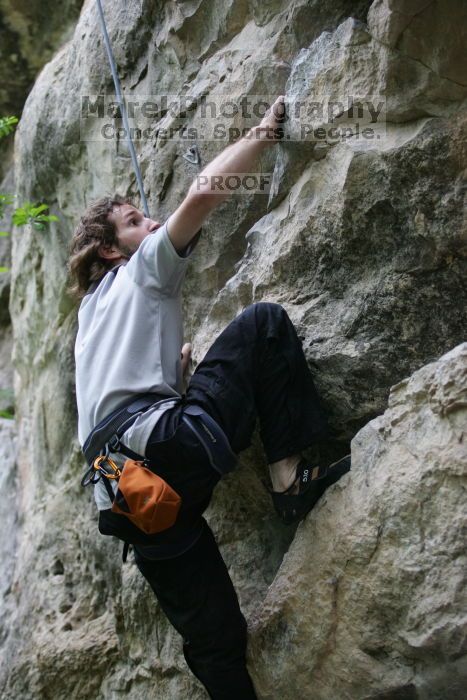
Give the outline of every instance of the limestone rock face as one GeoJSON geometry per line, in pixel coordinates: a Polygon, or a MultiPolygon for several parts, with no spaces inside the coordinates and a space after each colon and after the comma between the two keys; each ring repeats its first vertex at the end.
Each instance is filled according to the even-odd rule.
{"type": "MultiPolygon", "coordinates": [[[[285,95],[289,110],[283,141],[263,153],[256,172],[273,174],[268,194],[233,195],[208,218],[185,282],[185,337],[193,343],[195,361],[199,361],[216,336],[241,309],[257,300],[282,303],[295,323],[330,420],[331,439],[319,449],[330,459],[352,450],[353,468],[296,530],[280,526],[261,481],[267,469],[257,434],[239,469],[219,484],[207,515],[230,571],[251,630],[249,662],[260,699],[348,700],[461,700],[466,682],[463,521],[465,479],[467,240],[465,213],[466,111],[465,3],[390,0],[235,2],[228,0],[104,2],[109,33],[126,96],[193,95],[193,109],[162,113],[150,123],[158,129],[136,143],[151,214],[163,222],[179,204],[200,167],[183,158],[192,142],[186,136],[194,128],[203,167],[228,144],[200,137],[209,124],[202,112],[202,98],[285,95]],[[344,108],[308,120],[314,128],[343,125],[356,97],[380,97],[385,109],[372,140],[355,138],[303,140],[292,107],[299,101],[345,101],[344,108]],[[175,128],[173,139],[163,139],[161,130],[175,128]]],[[[86,1],[74,29],[39,74],[25,104],[15,138],[14,177],[18,200],[45,200],[61,220],[41,233],[27,227],[13,231],[10,312],[12,324],[16,426],[4,441],[12,467],[1,473],[16,510],[0,540],[5,559],[1,581],[0,695],[10,700],[60,698],[205,698],[206,693],[187,670],[178,638],[131,559],[122,566],[118,543],[98,534],[94,501],[78,484],[85,465],[78,443],[73,353],[78,308],[65,292],[67,247],[80,214],[94,198],[116,192],[138,196],[128,149],[122,139],[92,140],[94,125],[81,119],[82,98],[114,93],[94,2],[86,1]]],[[[226,126],[244,126],[236,116],[226,126]]]]}
{"type": "Polygon", "coordinates": [[[352,470],[325,494],[316,508],[300,526],[260,610],[253,617],[250,657],[261,698],[302,697],[330,700],[338,697],[361,698],[460,698],[464,696],[467,667],[465,634],[466,586],[466,555],[463,539],[467,524],[465,481],[467,474],[467,346],[466,342],[392,387],[386,412],[368,423],[352,440],[352,470]]]}
{"type": "MultiPolygon", "coordinates": [[[[10,269],[11,263],[11,235],[0,236],[0,266],[8,269],[4,272],[0,274],[0,327],[5,328],[10,325],[9,304],[10,281],[11,273],[10,269]]],[[[6,176],[0,183],[0,194],[6,194],[14,192],[14,170],[10,168],[6,176]]],[[[0,231],[9,234],[10,228],[10,223],[13,206],[6,206],[4,209],[4,216],[0,218],[0,231]]]]}
{"type": "Polygon", "coordinates": [[[0,573],[0,608],[2,612],[0,619],[0,647],[4,644],[10,633],[8,626],[9,615],[14,613],[14,598],[11,594],[15,568],[15,553],[20,534],[17,497],[18,499],[16,464],[16,452],[17,448],[15,424],[12,420],[0,418],[0,457],[1,461],[0,480],[0,491],[3,496],[0,503],[0,521],[2,525],[0,531],[0,555],[3,563],[0,573]]]}

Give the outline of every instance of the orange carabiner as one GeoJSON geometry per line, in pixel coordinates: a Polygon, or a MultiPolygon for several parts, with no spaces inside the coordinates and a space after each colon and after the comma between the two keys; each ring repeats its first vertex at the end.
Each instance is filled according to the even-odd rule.
{"type": "Polygon", "coordinates": [[[105,455],[101,455],[94,460],[93,467],[96,471],[100,471],[102,475],[109,479],[119,479],[121,475],[121,471],[114,461],[109,457],[105,455]],[[114,473],[108,472],[103,468],[102,463],[104,462],[109,465],[113,472],[114,473]]]}

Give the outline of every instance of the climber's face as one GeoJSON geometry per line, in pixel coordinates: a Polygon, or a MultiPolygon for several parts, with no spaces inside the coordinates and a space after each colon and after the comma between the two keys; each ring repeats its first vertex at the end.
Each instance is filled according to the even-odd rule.
{"type": "Polygon", "coordinates": [[[127,204],[123,204],[114,207],[112,212],[109,216],[109,220],[115,225],[118,243],[111,246],[102,246],[99,250],[100,254],[107,259],[111,259],[116,264],[124,261],[128,259],[134,254],[145,237],[153,233],[161,227],[161,223],[148,218],[140,211],[131,205],[127,204]]]}

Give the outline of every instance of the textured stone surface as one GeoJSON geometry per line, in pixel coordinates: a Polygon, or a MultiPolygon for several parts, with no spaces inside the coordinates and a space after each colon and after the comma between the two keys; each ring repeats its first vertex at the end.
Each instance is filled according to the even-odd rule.
{"type": "Polygon", "coordinates": [[[0,608],[1,612],[0,621],[0,650],[10,633],[9,627],[10,621],[15,615],[15,604],[11,594],[15,568],[15,555],[17,543],[21,536],[17,499],[18,495],[16,465],[16,452],[17,448],[15,422],[10,419],[0,418],[0,492],[3,496],[0,502],[0,554],[2,565],[0,569],[0,608]]]}
{"type": "MultiPolygon", "coordinates": [[[[242,459],[243,465],[218,486],[208,514],[251,627],[250,666],[261,698],[461,699],[460,688],[467,679],[461,597],[461,472],[465,410],[465,339],[466,277],[465,174],[465,69],[462,2],[436,3],[383,1],[371,2],[234,2],[215,0],[178,3],[149,1],[104,3],[118,67],[126,94],[261,95],[285,94],[288,100],[376,92],[386,96],[389,122],[370,149],[353,140],[316,146],[290,140],[266,152],[257,169],[275,174],[272,195],[238,196],[220,206],[207,221],[185,285],[186,339],[192,340],[198,362],[218,332],[245,306],[260,299],[282,303],[295,323],[330,417],[334,439],[322,448],[330,455],[346,452],[351,439],[355,467],[296,532],[279,525],[262,484],[266,465],[258,438],[242,459]],[[452,40],[442,46],[432,29],[440,23],[452,40]]],[[[203,698],[206,694],[185,667],[179,640],[131,560],[122,567],[119,546],[97,535],[95,503],[78,485],[84,465],[77,440],[73,352],[77,308],[65,294],[67,247],[74,225],[88,202],[107,192],[137,192],[126,145],[80,140],[80,95],[111,91],[110,73],[98,27],[95,2],[87,1],[70,40],[46,63],[28,96],[15,140],[15,189],[19,199],[45,199],[61,220],[42,233],[24,227],[13,234],[10,310],[14,334],[13,362],[16,399],[18,510],[15,532],[15,559],[2,594],[3,625],[0,652],[0,694],[6,698],[203,698]]],[[[197,169],[182,158],[189,144],[182,136],[171,141],[147,140],[137,144],[152,216],[164,220],[180,202],[197,169]]],[[[163,115],[159,125],[203,126],[199,107],[183,116],[163,115]]],[[[209,141],[199,144],[203,165],[227,144],[209,141]]],[[[293,136],[298,125],[291,119],[286,132],[293,136]]]]}
{"type": "MultiPolygon", "coordinates": [[[[9,304],[10,282],[11,273],[10,269],[11,265],[11,235],[0,237],[0,266],[8,268],[8,270],[0,273],[0,326],[3,327],[10,325],[9,304]]],[[[6,194],[14,192],[14,172],[11,166],[6,175],[0,183],[0,193],[6,194]]],[[[10,233],[11,229],[11,216],[13,205],[4,207],[4,216],[0,218],[0,231],[10,233]]]]}
{"type": "Polygon", "coordinates": [[[338,698],[463,698],[467,676],[466,614],[466,554],[464,544],[467,525],[466,493],[467,461],[467,343],[462,344],[392,388],[385,414],[369,422],[352,440],[352,471],[331,488],[299,528],[260,610],[253,616],[250,657],[261,698],[302,697],[324,700],[338,698]]]}

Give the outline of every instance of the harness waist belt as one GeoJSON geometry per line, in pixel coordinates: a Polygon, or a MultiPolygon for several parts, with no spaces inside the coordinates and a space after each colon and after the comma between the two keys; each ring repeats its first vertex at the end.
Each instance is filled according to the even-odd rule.
{"type": "Polygon", "coordinates": [[[91,432],[88,436],[82,448],[82,450],[89,465],[91,467],[95,459],[101,454],[104,447],[115,436],[118,438],[134,423],[137,418],[151,407],[157,404],[158,405],[168,402],[176,403],[182,401],[182,397],[168,397],[153,393],[146,393],[138,396],[128,404],[116,409],[99,423],[91,432]]]}
{"type": "MultiPolygon", "coordinates": [[[[84,444],[82,450],[90,468],[106,446],[113,452],[120,452],[133,459],[140,459],[145,456],[138,455],[120,443],[119,439],[123,434],[135,421],[137,417],[153,406],[171,402],[174,406],[185,401],[185,397],[163,397],[157,394],[145,394],[137,397],[130,403],[115,410],[99,423],[89,435],[84,444]]],[[[229,441],[223,430],[215,420],[200,405],[185,405],[182,414],[182,420],[195,435],[204,448],[212,468],[222,475],[232,471],[238,463],[238,458],[231,448],[229,441]]]]}

